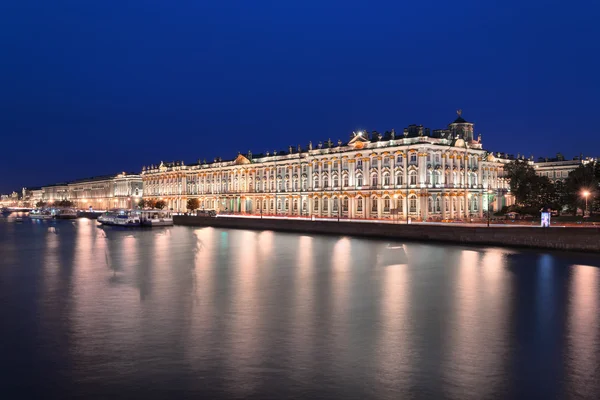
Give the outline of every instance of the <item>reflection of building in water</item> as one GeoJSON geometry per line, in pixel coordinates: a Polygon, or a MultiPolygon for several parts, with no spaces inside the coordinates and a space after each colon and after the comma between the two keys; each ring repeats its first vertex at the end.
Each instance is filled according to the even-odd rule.
{"type": "Polygon", "coordinates": [[[508,160],[484,150],[480,137],[474,138],[474,124],[463,119],[460,110],[458,118],[445,129],[431,131],[421,126],[411,125],[400,134],[393,131],[383,133],[354,132],[347,142],[329,140],[314,146],[310,142],[306,148],[290,146],[287,151],[277,151],[254,155],[250,152],[228,160],[217,159],[209,163],[205,161],[187,165],[182,162],[162,163],[143,168],[144,197],[165,200],[171,209],[185,211],[188,198],[198,198],[201,208],[245,213],[366,218],[390,218],[395,208],[404,219],[408,216],[439,219],[481,216],[488,207],[488,198],[492,203],[490,209],[497,209],[513,203],[502,167],[508,160]]]}

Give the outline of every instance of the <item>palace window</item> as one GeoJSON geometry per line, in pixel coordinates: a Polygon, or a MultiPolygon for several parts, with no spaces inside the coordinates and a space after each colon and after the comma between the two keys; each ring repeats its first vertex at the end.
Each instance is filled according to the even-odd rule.
{"type": "Polygon", "coordinates": [[[329,182],[327,177],[324,177],[323,182],[323,186],[324,188],[328,188],[329,186],[329,182]]]}
{"type": "Polygon", "coordinates": [[[333,203],[332,212],[338,212],[339,206],[339,200],[336,196],[334,199],[333,197],[333,203]]]}
{"type": "Polygon", "coordinates": [[[371,212],[373,213],[377,213],[377,198],[373,197],[371,203],[371,212]]]}
{"type": "Polygon", "coordinates": [[[441,201],[440,196],[437,196],[435,202],[435,211],[439,213],[440,211],[441,213],[441,201]]]}
{"type": "Polygon", "coordinates": [[[340,185],[338,185],[339,181],[337,177],[334,177],[333,180],[333,187],[337,187],[336,188],[340,185]]]}
{"type": "Polygon", "coordinates": [[[409,199],[409,209],[411,213],[416,213],[417,209],[417,198],[415,195],[411,195],[411,196],[409,199]]]}
{"type": "Polygon", "coordinates": [[[360,159],[356,161],[356,168],[358,169],[362,169],[363,165],[362,160],[360,159]]]}
{"type": "Polygon", "coordinates": [[[318,189],[319,187],[319,183],[318,178],[315,177],[313,183],[313,187],[314,189],[318,189]]]}
{"type": "Polygon", "coordinates": [[[363,199],[359,197],[358,199],[357,197],[357,210],[358,212],[362,212],[363,210],[363,199]]]}
{"type": "Polygon", "coordinates": [[[342,211],[344,212],[348,212],[348,209],[349,201],[347,197],[344,197],[343,201],[342,202],[342,207],[343,207],[342,211]]]}
{"type": "Polygon", "coordinates": [[[372,181],[371,183],[372,187],[377,187],[378,183],[378,178],[376,174],[375,174],[373,175],[372,176],[372,181]]]}
{"type": "Polygon", "coordinates": [[[428,199],[428,210],[431,214],[432,213],[434,212],[433,205],[433,200],[430,196],[428,199]]]}
{"type": "Polygon", "coordinates": [[[319,208],[319,200],[320,199],[316,198],[314,200],[314,211],[317,212],[318,212],[319,208]]]}
{"type": "Polygon", "coordinates": [[[378,167],[378,160],[375,156],[373,159],[372,157],[371,163],[371,167],[376,168],[378,167]]]}
{"type": "Polygon", "coordinates": [[[343,185],[344,187],[348,187],[349,185],[349,178],[346,174],[343,178],[343,185]]]}
{"type": "Polygon", "coordinates": [[[362,175],[359,175],[357,178],[357,186],[362,187],[363,185],[363,179],[362,175]]]}
{"type": "Polygon", "coordinates": [[[295,213],[298,209],[298,201],[299,200],[295,199],[293,201],[293,210],[295,213]]]}
{"type": "Polygon", "coordinates": [[[333,167],[334,169],[338,169],[339,165],[338,159],[337,161],[336,159],[333,163],[333,167]]]}
{"type": "Polygon", "coordinates": [[[327,212],[328,210],[328,198],[323,198],[323,212],[327,212]]]}
{"type": "Polygon", "coordinates": [[[417,162],[417,154],[416,152],[412,152],[411,154],[410,152],[410,163],[413,164],[417,162]]]}
{"type": "Polygon", "coordinates": [[[390,163],[390,161],[389,157],[385,156],[384,155],[383,162],[383,166],[385,167],[389,167],[390,163]]]}
{"type": "Polygon", "coordinates": [[[416,185],[417,183],[417,175],[416,171],[411,171],[409,174],[410,181],[410,185],[416,185]]]}
{"type": "Polygon", "coordinates": [[[402,212],[403,210],[403,199],[399,197],[396,200],[396,209],[399,211],[397,212],[402,212]]]}
{"type": "Polygon", "coordinates": [[[396,160],[397,165],[402,165],[403,163],[403,156],[400,154],[401,155],[397,155],[396,160]]]}
{"type": "Polygon", "coordinates": [[[285,210],[287,211],[289,208],[289,201],[287,198],[285,201],[285,210]]]}
{"type": "Polygon", "coordinates": [[[384,186],[389,186],[390,184],[390,175],[387,173],[386,172],[383,176],[383,182],[384,186]]]}
{"type": "Polygon", "coordinates": [[[396,185],[402,185],[403,183],[403,176],[402,172],[397,172],[396,175],[396,185]]]}
{"type": "Polygon", "coordinates": [[[347,170],[348,168],[348,162],[345,158],[343,161],[342,159],[342,169],[347,170]]]}
{"type": "Polygon", "coordinates": [[[390,199],[389,197],[385,197],[384,200],[384,210],[382,210],[386,213],[389,213],[390,211],[390,199]]]}

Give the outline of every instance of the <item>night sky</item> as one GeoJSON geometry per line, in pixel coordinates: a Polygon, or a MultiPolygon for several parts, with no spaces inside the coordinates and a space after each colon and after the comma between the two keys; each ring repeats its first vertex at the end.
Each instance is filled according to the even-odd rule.
{"type": "Polygon", "coordinates": [[[141,1],[0,1],[0,127],[1,137],[0,192],[121,171],[140,171],[142,166],[162,161],[234,158],[238,153],[280,150],[329,139],[346,141],[353,130],[400,130],[412,123],[435,129],[446,127],[460,107],[489,150],[549,157],[560,151],[570,158],[581,153],[600,157],[600,125],[595,118],[600,105],[600,6],[598,1],[392,1],[257,1],[141,1]]]}

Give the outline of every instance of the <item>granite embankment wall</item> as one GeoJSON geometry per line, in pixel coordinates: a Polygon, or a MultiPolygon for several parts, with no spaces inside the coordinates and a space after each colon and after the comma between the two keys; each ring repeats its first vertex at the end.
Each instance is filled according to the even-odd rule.
{"type": "Polygon", "coordinates": [[[283,231],[312,234],[327,234],[420,241],[433,241],[466,244],[494,245],[501,246],[600,252],[600,228],[586,228],[554,227],[550,228],[528,227],[470,227],[447,225],[414,225],[379,223],[368,223],[298,220],[256,219],[244,218],[218,218],[187,216],[174,216],[175,225],[202,226],[224,228],[283,231]]]}

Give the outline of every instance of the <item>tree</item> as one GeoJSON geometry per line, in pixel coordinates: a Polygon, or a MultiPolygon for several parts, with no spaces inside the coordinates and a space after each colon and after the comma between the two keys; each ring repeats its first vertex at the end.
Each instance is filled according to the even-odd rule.
{"type": "Polygon", "coordinates": [[[61,200],[55,203],[55,206],[68,208],[69,207],[73,207],[74,205],[74,203],[72,201],[68,200],[64,199],[66,200],[61,200]]]}
{"type": "Polygon", "coordinates": [[[144,204],[146,208],[152,209],[155,208],[156,202],[156,200],[152,199],[146,199],[144,204]]]}
{"type": "Polygon", "coordinates": [[[161,210],[165,208],[167,204],[166,203],[164,200],[159,200],[154,204],[154,208],[161,210]]]}
{"type": "Polygon", "coordinates": [[[147,207],[147,200],[143,199],[142,199],[138,202],[137,206],[141,209],[145,209],[143,208],[147,207]]]}
{"type": "Polygon", "coordinates": [[[589,201],[591,210],[598,210],[600,206],[598,184],[600,177],[600,168],[595,164],[589,163],[581,166],[570,172],[565,184],[565,193],[564,197],[569,210],[576,214],[578,208],[584,209],[585,205],[585,199],[582,195],[583,191],[590,191],[589,201]]]}
{"type": "Polygon", "coordinates": [[[195,198],[189,198],[187,202],[187,209],[193,211],[199,208],[200,206],[200,204],[199,199],[195,198]]]}
{"type": "Polygon", "coordinates": [[[505,170],[510,181],[510,188],[515,197],[516,204],[521,207],[523,212],[530,213],[537,213],[541,208],[546,207],[559,208],[558,199],[556,189],[548,177],[537,175],[534,168],[525,160],[515,160],[505,166],[505,170]]]}
{"type": "Polygon", "coordinates": [[[44,208],[47,204],[46,202],[39,200],[41,201],[38,201],[35,205],[36,208],[44,208]]]}

